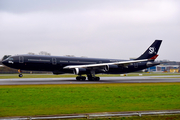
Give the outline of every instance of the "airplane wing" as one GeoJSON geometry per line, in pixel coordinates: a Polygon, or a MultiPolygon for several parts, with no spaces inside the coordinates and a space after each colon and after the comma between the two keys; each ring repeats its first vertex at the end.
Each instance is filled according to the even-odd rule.
{"type": "Polygon", "coordinates": [[[97,69],[104,66],[113,65],[118,65],[127,66],[132,63],[135,63],[147,61],[150,59],[143,59],[141,60],[134,60],[124,61],[118,62],[104,63],[94,64],[80,65],[73,65],[65,66],[64,69],[68,69],[79,68],[96,68],[97,69]]]}

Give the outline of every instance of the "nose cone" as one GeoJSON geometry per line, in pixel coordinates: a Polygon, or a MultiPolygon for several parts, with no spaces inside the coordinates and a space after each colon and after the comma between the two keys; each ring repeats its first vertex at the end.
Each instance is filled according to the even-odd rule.
{"type": "Polygon", "coordinates": [[[8,60],[3,60],[2,63],[3,64],[7,66],[8,64],[8,60]]]}

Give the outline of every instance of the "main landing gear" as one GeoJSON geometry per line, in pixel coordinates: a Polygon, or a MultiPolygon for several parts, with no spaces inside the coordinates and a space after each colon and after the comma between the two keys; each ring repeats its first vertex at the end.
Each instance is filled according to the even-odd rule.
{"type": "Polygon", "coordinates": [[[100,77],[93,76],[91,75],[87,75],[89,81],[99,81],[100,79],[100,77]]]}
{"type": "Polygon", "coordinates": [[[19,71],[19,77],[23,77],[22,73],[20,72],[22,72],[19,68],[18,73],[19,71]]]}
{"type": "MultiPolygon", "coordinates": [[[[96,77],[95,75],[95,71],[93,70],[88,74],[87,75],[88,80],[91,81],[99,81],[100,79],[100,77],[96,77]]],[[[79,75],[79,76],[76,77],[76,80],[81,81],[85,81],[86,79],[86,77],[84,76],[79,75]]]]}
{"type": "Polygon", "coordinates": [[[77,76],[76,79],[78,81],[85,81],[86,79],[86,77],[84,76],[77,76]]]}
{"type": "MultiPolygon", "coordinates": [[[[87,77],[89,81],[99,81],[100,79],[100,77],[93,77],[89,75],[87,76],[89,77],[87,77]]],[[[84,76],[77,76],[76,79],[78,81],[85,81],[86,79],[86,77],[84,76]]]]}
{"type": "Polygon", "coordinates": [[[90,74],[87,74],[88,80],[91,81],[99,81],[100,79],[100,77],[96,77],[95,74],[95,72],[96,71],[92,70],[91,69],[90,74]]]}

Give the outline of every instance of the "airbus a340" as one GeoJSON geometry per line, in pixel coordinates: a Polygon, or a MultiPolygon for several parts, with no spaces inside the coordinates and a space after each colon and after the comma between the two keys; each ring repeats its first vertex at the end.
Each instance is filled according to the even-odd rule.
{"type": "Polygon", "coordinates": [[[11,56],[3,61],[2,63],[8,67],[18,69],[19,73],[19,77],[22,77],[21,70],[40,71],[50,71],[54,74],[58,74],[73,73],[77,75],[76,80],[86,80],[86,77],[81,75],[87,75],[87,79],[93,81],[98,81],[101,79],[98,77],[94,75],[97,74],[101,74],[99,73],[108,74],[119,74],[128,73],[141,70],[160,64],[161,63],[154,62],[158,55],[157,54],[162,41],[163,40],[155,40],[152,44],[142,55],[135,59],[131,60],[110,59],[90,58],[74,57],[54,56],[31,55],[21,55],[11,56]]]}

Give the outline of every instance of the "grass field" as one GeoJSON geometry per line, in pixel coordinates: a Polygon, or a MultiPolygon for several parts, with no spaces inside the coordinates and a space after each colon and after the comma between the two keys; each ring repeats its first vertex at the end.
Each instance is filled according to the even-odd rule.
{"type": "Polygon", "coordinates": [[[175,110],[180,109],[180,83],[145,83],[138,84],[89,84],[67,85],[24,85],[4,86],[0,86],[0,117],[9,116],[25,116],[48,115],[67,114],[82,113],[105,112],[130,111],[167,110],[175,110]]]}

